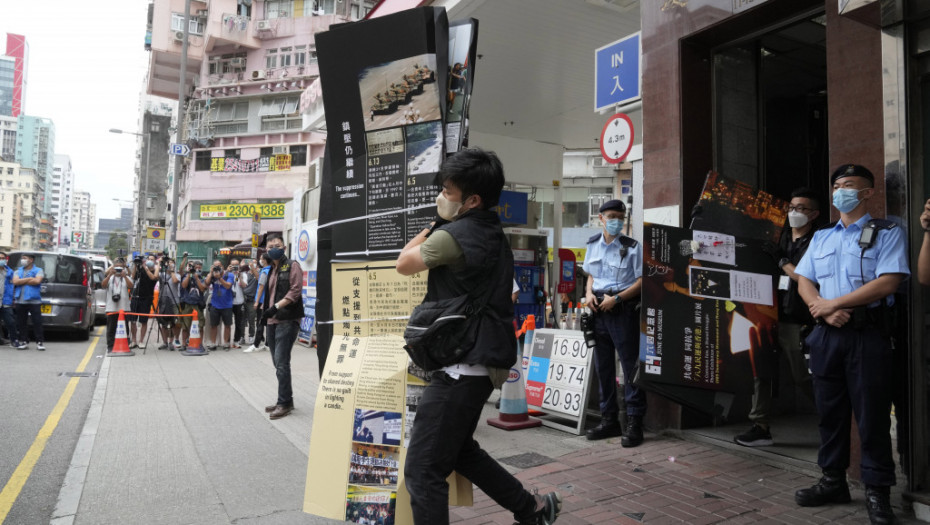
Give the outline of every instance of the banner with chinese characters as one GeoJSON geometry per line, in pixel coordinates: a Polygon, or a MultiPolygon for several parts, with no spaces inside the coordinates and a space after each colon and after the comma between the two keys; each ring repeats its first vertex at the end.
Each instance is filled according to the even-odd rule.
{"type": "Polygon", "coordinates": [[[644,227],[640,365],[638,383],[677,402],[713,415],[727,415],[735,404],[745,404],[745,414],[752,394],[754,375],[770,375],[775,349],[777,312],[775,279],[771,274],[774,264],[763,250],[761,241],[712,232],[691,230],[647,223],[644,227]]]}
{"type": "MultiPolygon", "coordinates": [[[[420,371],[408,368],[408,359],[401,336],[411,309],[421,301],[426,292],[426,273],[402,277],[390,262],[332,263],[334,332],[316,401],[310,444],[304,511],[332,519],[357,522],[361,516],[368,520],[371,512],[391,518],[385,523],[412,524],[409,501],[403,482],[403,464],[418,403],[426,384],[420,371]]],[[[456,474],[450,480],[450,504],[471,504],[471,484],[456,474]]]]}
{"type": "Polygon", "coordinates": [[[379,18],[335,27],[316,36],[316,42],[326,119],[331,170],[322,177],[322,199],[331,199],[335,205],[320,211],[331,210],[333,216],[320,216],[321,224],[341,221],[333,226],[333,250],[337,256],[395,256],[409,239],[428,225],[436,213],[432,206],[439,191],[434,179],[444,157],[444,133],[443,120],[447,105],[449,25],[443,8],[424,7],[405,11],[379,18]]]}
{"type": "Polygon", "coordinates": [[[241,173],[259,172],[280,171],[289,171],[291,168],[291,155],[287,154],[276,154],[278,155],[265,156],[254,159],[242,159],[218,157],[211,158],[211,163],[210,172],[241,173]]]}
{"type": "Polygon", "coordinates": [[[254,218],[255,214],[259,214],[262,219],[277,219],[284,218],[285,203],[276,201],[251,203],[238,203],[207,201],[192,201],[191,206],[193,219],[207,220],[214,219],[231,219],[254,218]]]}

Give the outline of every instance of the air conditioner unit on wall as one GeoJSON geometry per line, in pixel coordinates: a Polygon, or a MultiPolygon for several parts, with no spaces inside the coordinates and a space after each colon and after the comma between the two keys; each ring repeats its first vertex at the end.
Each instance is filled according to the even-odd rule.
{"type": "Polygon", "coordinates": [[[256,23],[256,29],[259,31],[270,31],[272,28],[272,24],[271,20],[257,20],[256,23]]]}
{"type": "Polygon", "coordinates": [[[175,31],[173,37],[174,41],[179,42],[183,42],[184,40],[184,31],[175,31]]]}
{"type": "Polygon", "coordinates": [[[288,146],[274,146],[273,149],[273,154],[286,154],[290,151],[289,150],[288,146]]]}
{"type": "Polygon", "coordinates": [[[602,157],[594,157],[593,160],[593,166],[594,168],[598,168],[609,167],[609,163],[602,157]]]}
{"type": "Polygon", "coordinates": [[[202,17],[207,17],[208,15],[208,10],[204,9],[200,9],[202,10],[197,10],[197,16],[202,17]]]}
{"type": "Polygon", "coordinates": [[[229,60],[229,66],[233,68],[237,68],[241,69],[246,67],[246,59],[243,57],[237,57],[229,60]]]}
{"type": "Polygon", "coordinates": [[[255,70],[251,72],[251,80],[264,80],[266,77],[265,71],[263,70],[255,70]]]}

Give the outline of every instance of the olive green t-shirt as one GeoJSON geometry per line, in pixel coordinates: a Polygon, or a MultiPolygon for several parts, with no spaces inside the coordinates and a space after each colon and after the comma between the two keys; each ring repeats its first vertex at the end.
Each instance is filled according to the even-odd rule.
{"type": "Polygon", "coordinates": [[[423,260],[426,266],[431,269],[439,266],[446,265],[453,267],[457,267],[465,264],[464,254],[462,248],[452,235],[444,230],[435,230],[420,246],[420,252],[423,260]]]}

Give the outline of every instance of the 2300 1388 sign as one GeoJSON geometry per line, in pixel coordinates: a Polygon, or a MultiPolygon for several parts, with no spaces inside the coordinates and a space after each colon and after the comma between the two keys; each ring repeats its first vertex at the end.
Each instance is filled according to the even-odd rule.
{"type": "Polygon", "coordinates": [[[201,204],[200,211],[201,218],[227,219],[252,218],[256,213],[260,214],[263,219],[284,218],[284,209],[285,205],[282,203],[267,203],[265,204],[201,204]]]}

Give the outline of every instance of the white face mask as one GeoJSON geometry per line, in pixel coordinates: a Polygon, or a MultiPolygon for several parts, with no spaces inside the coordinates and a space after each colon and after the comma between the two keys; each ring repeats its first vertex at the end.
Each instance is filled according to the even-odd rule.
{"type": "Polygon", "coordinates": [[[450,201],[441,193],[437,197],[436,202],[438,215],[443,219],[451,221],[456,218],[462,207],[463,203],[450,201]]]}
{"type": "Polygon", "coordinates": [[[806,225],[810,221],[807,215],[801,212],[797,211],[792,211],[788,213],[788,217],[789,225],[793,228],[800,228],[806,225]]]}

